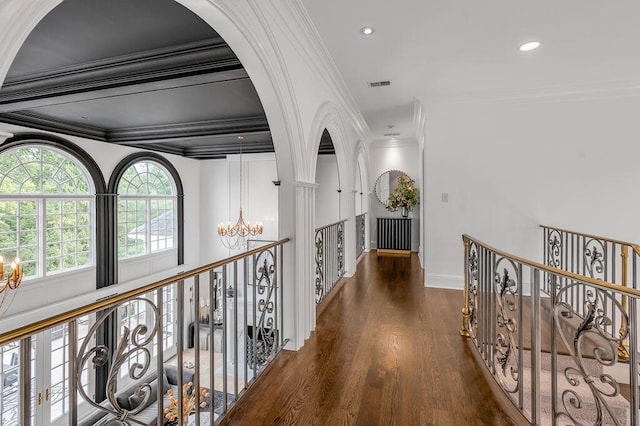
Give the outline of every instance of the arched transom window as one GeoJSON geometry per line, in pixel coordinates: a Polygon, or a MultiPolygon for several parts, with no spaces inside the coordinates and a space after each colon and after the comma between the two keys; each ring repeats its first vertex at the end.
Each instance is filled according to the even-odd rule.
{"type": "Polygon", "coordinates": [[[118,258],[124,258],[152,253],[163,250],[174,248],[176,243],[176,186],[169,172],[159,163],[145,160],[134,163],[125,170],[118,184],[118,258]]]}
{"type": "Polygon", "coordinates": [[[0,252],[7,262],[17,256],[21,258],[25,277],[40,277],[64,271],[92,265],[95,244],[93,240],[95,191],[89,174],[79,161],[63,151],[44,145],[23,145],[0,152],[0,252]]]}

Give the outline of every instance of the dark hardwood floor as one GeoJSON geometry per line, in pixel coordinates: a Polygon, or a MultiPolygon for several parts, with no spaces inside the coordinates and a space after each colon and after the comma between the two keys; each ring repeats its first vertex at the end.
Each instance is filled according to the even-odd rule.
{"type": "Polygon", "coordinates": [[[417,256],[413,254],[411,258],[379,257],[373,252],[364,254],[354,277],[347,280],[321,313],[314,333],[301,350],[283,352],[238,402],[221,425],[513,425],[497,405],[459,330],[461,322],[462,291],[424,288],[422,274],[417,256]]]}

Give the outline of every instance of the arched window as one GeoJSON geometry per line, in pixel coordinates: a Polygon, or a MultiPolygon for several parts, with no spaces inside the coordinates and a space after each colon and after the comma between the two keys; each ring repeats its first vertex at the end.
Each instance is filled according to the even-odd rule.
{"type": "Polygon", "coordinates": [[[17,145],[0,153],[0,251],[6,262],[17,256],[21,258],[25,277],[41,277],[68,270],[94,265],[94,233],[95,190],[89,173],[79,161],[64,151],[45,145],[17,145]]]}
{"type": "Polygon", "coordinates": [[[142,160],[130,165],[122,174],[117,186],[118,200],[118,255],[120,259],[152,253],[163,250],[177,248],[176,222],[177,196],[176,185],[171,175],[163,165],[150,160],[142,160]]]}

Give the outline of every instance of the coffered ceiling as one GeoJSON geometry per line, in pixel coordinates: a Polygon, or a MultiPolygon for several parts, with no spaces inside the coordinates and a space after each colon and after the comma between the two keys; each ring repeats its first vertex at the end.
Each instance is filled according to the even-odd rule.
{"type": "MultiPolygon", "coordinates": [[[[0,121],[117,144],[144,148],[198,159],[221,158],[241,151],[238,136],[243,135],[242,152],[274,152],[268,123],[258,95],[244,68],[229,46],[211,27],[190,11],[172,0],[65,0],[41,21],[25,42],[13,63],[0,93],[0,121]]],[[[321,152],[334,152],[330,139],[324,141],[321,152]]]]}

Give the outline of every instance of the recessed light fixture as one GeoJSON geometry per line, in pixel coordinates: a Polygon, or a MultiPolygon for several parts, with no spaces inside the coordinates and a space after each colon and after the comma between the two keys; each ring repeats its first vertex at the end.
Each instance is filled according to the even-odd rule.
{"type": "Polygon", "coordinates": [[[521,45],[519,48],[519,50],[524,52],[533,50],[539,47],[540,46],[540,42],[536,41],[531,41],[521,45]]]}
{"type": "Polygon", "coordinates": [[[366,36],[372,35],[374,33],[374,29],[371,27],[366,27],[368,26],[361,28],[360,33],[366,36]]]}
{"type": "Polygon", "coordinates": [[[244,136],[240,135],[236,138],[238,138],[238,140],[243,140],[244,138],[244,136]]]}

